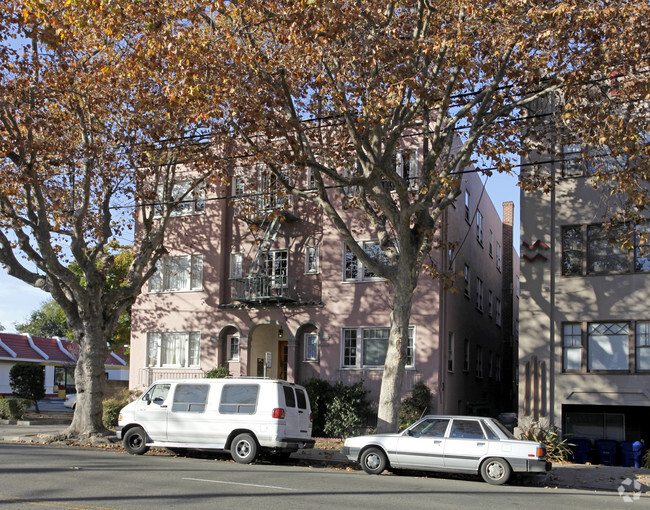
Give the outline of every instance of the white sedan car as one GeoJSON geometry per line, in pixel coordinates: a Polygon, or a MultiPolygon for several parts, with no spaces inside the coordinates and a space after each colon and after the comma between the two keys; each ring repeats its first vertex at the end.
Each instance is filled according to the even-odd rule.
{"type": "Polygon", "coordinates": [[[346,439],[341,452],[352,461],[358,462],[368,474],[378,474],[388,468],[479,474],[487,483],[498,485],[506,483],[513,473],[544,473],[551,469],[551,463],[545,460],[546,449],[542,443],[516,439],[497,419],[482,417],[458,416],[431,416],[425,417],[401,433],[359,436],[346,439]]]}
{"type": "Polygon", "coordinates": [[[65,398],[64,405],[64,407],[73,409],[73,411],[76,407],[76,399],[77,395],[75,394],[67,394],[65,398]]]}

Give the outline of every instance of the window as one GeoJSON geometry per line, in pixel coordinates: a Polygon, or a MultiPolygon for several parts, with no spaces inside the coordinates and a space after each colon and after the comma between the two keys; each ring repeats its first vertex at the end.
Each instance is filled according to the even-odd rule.
{"type": "Polygon", "coordinates": [[[471,292],[470,285],[470,269],[469,265],[465,264],[464,275],[464,294],[466,297],[470,297],[470,290],[471,292]]]}
{"type": "Polygon", "coordinates": [[[636,351],[636,369],[640,371],[643,370],[650,370],[650,322],[646,321],[641,321],[636,323],[636,341],[635,345],[636,351]]]}
{"type": "Polygon", "coordinates": [[[227,355],[228,361],[239,361],[240,357],[240,339],[239,335],[235,334],[226,336],[227,348],[227,355]]]}
{"type": "Polygon", "coordinates": [[[164,403],[167,398],[171,385],[169,384],[156,384],[142,397],[142,401],[143,400],[152,404],[161,405],[164,403]]]}
{"type": "Polygon", "coordinates": [[[243,257],[242,253],[237,252],[230,254],[230,278],[241,278],[243,274],[243,257]]]}
{"type": "Polygon", "coordinates": [[[582,163],[581,162],[582,157],[581,144],[567,144],[562,147],[562,152],[563,166],[562,173],[563,177],[577,177],[583,175],[582,163]]]}
{"type": "Polygon", "coordinates": [[[308,168],[307,171],[307,181],[306,185],[308,190],[314,190],[317,188],[317,184],[314,171],[312,168],[308,168]]]}
{"type": "Polygon", "coordinates": [[[497,298],[496,297],[495,314],[495,321],[497,326],[501,326],[502,314],[502,309],[501,300],[497,298]]]}
{"type": "MultiPolygon", "coordinates": [[[[625,250],[619,246],[610,242],[612,238],[606,233],[605,228],[599,225],[587,226],[587,272],[591,274],[598,274],[619,273],[629,270],[628,255],[628,250],[625,250]]],[[[615,240],[621,233],[620,229],[616,228],[611,233],[615,240]]]]}
{"type": "Polygon", "coordinates": [[[468,420],[454,419],[452,425],[449,437],[451,438],[472,439],[484,439],[484,433],[480,424],[477,420],[468,420]]]}
{"type": "Polygon", "coordinates": [[[244,195],[245,191],[245,182],[243,176],[234,176],[232,180],[232,193],[234,197],[240,197],[244,195]]]}
{"type": "Polygon", "coordinates": [[[271,288],[288,288],[288,250],[279,250],[274,251],[264,252],[262,263],[262,274],[263,274],[271,278],[271,288]]]}
{"type": "Polygon", "coordinates": [[[178,384],[176,387],[172,404],[172,412],[195,412],[204,413],[210,386],[206,384],[178,384]]]}
{"type": "Polygon", "coordinates": [[[650,263],[649,240],[643,234],[649,231],[648,223],[644,222],[635,226],[634,248],[630,250],[621,247],[621,239],[626,236],[623,225],[615,226],[608,232],[603,225],[575,226],[568,226],[562,227],[562,276],[579,276],[587,274],[614,274],[650,271],[650,263]]]}
{"type": "Polygon", "coordinates": [[[501,381],[502,373],[502,371],[501,358],[499,354],[495,354],[495,380],[497,381],[501,381]]]}
{"type": "Polygon", "coordinates": [[[318,361],[318,337],[317,333],[309,333],[305,335],[305,347],[304,351],[305,355],[305,361],[318,361]]]}
{"type": "MultiPolygon", "coordinates": [[[[390,331],[389,327],[365,327],[363,328],[343,328],[343,366],[348,368],[375,367],[384,367],[390,331]]],[[[408,337],[406,367],[414,367],[414,328],[409,326],[408,337]]]]}
{"type": "Polygon", "coordinates": [[[464,196],[464,202],[465,220],[469,223],[471,219],[470,210],[470,192],[466,189],[464,196]]]}
{"type": "Polygon", "coordinates": [[[237,385],[227,384],[223,386],[219,408],[220,414],[255,414],[258,400],[259,390],[259,385],[251,384],[241,384],[237,385]]]}
{"type": "Polygon", "coordinates": [[[306,247],[305,252],[305,274],[315,274],[319,273],[319,245],[311,245],[306,247]]]}
{"type": "Polygon", "coordinates": [[[582,340],[581,325],[574,323],[568,323],[563,325],[563,369],[566,371],[570,371],[581,370],[582,366],[582,353],[583,349],[582,344],[582,340]]]}
{"type": "Polygon", "coordinates": [[[634,271],[638,272],[646,272],[650,271],[650,222],[645,222],[637,225],[635,231],[634,255],[635,263],[634,271]]]}
{"type": "MultiPolygon", "coordinates": [[[[352,252],[347,245],[344,245],[344,281],[358,281],[377,280],[382,278],[376,276],[376,274],[365,267],[352,252]]],[[[383,257],[383,253],[377,241],[366,241],[361,243],[364,250],[368,255],[376,259],[380,259],[383,257]]]]}
{"type": "Polygon", "coordinates": [[[158,263],[156,273],[150,278],[148,286],[149,292],[169,292],[202,290],[203,266],[203,255],[184,255],[182,256],[166,256],[160,259],[158,263]]]}
{"type": "Polygon", "coordinates": [[[496,246],[496,267],[500,272],[501,268],[501,247],[500,243],[497,243],[496,246]]]}
{"type": "Polygon", "coordinates": [[[464,342],[464,351],[463,356],[464,354],[463,365],[463,371],[467,372],[469,371],[470,363],[470,343],[469,339],[465,339],[464,342]]]}
{"type": "Polygon", "coordinates": [[[489,233],[489,256],[492,257],[493,257],[493,252],[494,236],[492,230],[490,230],[489,233]]]}
{"type": "MultiPolygon", "coordinates": [[[[189,215],[203,213],[205,210],[205,187],[201,183],[192,189],[193,181],[180,181],[173,184],[171,195],[172,204],[170,204],[171,210],[170,217],[189,215]]],[[[160,186],[157,193],[159,203],[154,206],[155,216],[162,216],[164,209],[165,198],[164,195],[164,188],[160,186]]]]}
{"type": "Polygon", "coordinates": [[[199,367],[200,343],[200,332],[196,331],[190,332],[150,332],[147,336],[147,367],[167,367],[174,368],[195,367],[199,367]]]}
{"type": "Polygon", "coordinates": [[[447,355],[448,355],[447,362],[447,368],[449,372],[454,372],[454,342],[455,340],[453,332],[448,332],[448,338],[447,355]]]}
{"type": "Polygon", "coordinates": [[[476,217],[476,235],[478,242],[483,246],[484,238],[483,230],[484,226],[484,219],[480,211],[477,210],[476,217]]]}
{"type": "Polygon", "coordinates": [[[491,317],[493,316],[493,298],[494,300],[493,294],[491,290],[488,290],[488,316],[491,317]]]}
{"type": "Polygon", "coordinates": [[[482,378],[483,376],[483,351],[482,346],[477,345],[476,348],[476,377],[482,378]]]}
{"type": "Polygon", "coordinates": [[[588,370],[629,370],[629,324],[625,322],[611,323],[592,323],[588,325],[588,370]]]}
{"type": "Polygon", "coordinates": [[[417,149],[403,149],[395,151],[394,157],[394,167],[395,171],[402,179],[408,183],[409,188],[416,188],[417,186],[418,169],[417,154],[417,149]]]}
{"type": "Polygon", "coordinates": [[[479,278],[477,276],[476,281],[476,307],[479,311],[483,312],[483,281],[479,278]]]}
{"type": "Polygon", "coordinates": [[[455,249],[452,247],[448,249],[448,269],[451,271],[455,271],[456,266],[455,261],[455,249]]]}
{"type": "Polygon", "coordinates": [[[615,170],[619,164],[625,164],[625,158],[616,158],[609,155],[610,149],[605,146],[598,148],[586,147],[579,143],[571,143],[563,146],[563,163],[562,176],[567,178],[574,177],[579,177],[599,172],[610,172],[615,170]]]}

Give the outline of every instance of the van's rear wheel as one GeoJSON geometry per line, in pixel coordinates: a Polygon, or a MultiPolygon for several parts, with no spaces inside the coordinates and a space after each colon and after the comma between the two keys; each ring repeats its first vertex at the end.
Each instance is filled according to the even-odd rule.
{"type": "Polygon", "coordinates": [[[236,436],[231,445],[231,456],[237,463],[248,464],[254,461],[257,456],[258,448],[256,441],[250,434],[244,433],[236,436]]]}
{"type": "Polygon", "coordinates": [[[136,455],[141,455],[147,452],[149,448],[146,444],[146,434],[143,428],[139,427],[133,427],[126,432],[123,439],[123,446],[128,453],[136,455]]]}

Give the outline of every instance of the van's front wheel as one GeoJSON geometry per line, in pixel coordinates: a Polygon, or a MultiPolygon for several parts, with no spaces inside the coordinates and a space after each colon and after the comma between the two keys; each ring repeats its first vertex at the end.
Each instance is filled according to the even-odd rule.
{"type": "Polygon", "coordinates": [[[126,432],[123,439],[123,446],[128,453],[136,455],[141,455],[147,452],[149,448],[146,444],[146,433],[142,427],[133,427],[126,432]]]}
{"type": "Polygon", "coordinates": [[[236,436],[231,445],[231,456],[237,463],[248,464],[254,461],[257,456],[258,447],[254,438],[250,434],[244,433],[236,436]]]}

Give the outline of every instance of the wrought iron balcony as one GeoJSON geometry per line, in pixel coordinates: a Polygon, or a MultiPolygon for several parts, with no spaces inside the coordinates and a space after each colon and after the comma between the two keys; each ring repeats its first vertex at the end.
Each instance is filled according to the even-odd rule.
{"type": "Polygon", "coordinates": [[[248,303],[292,302],[297,301],[295,280],[284,276],[255,275],[241,278],[231,278],[232,286],[232,300],[248,303]]]}

